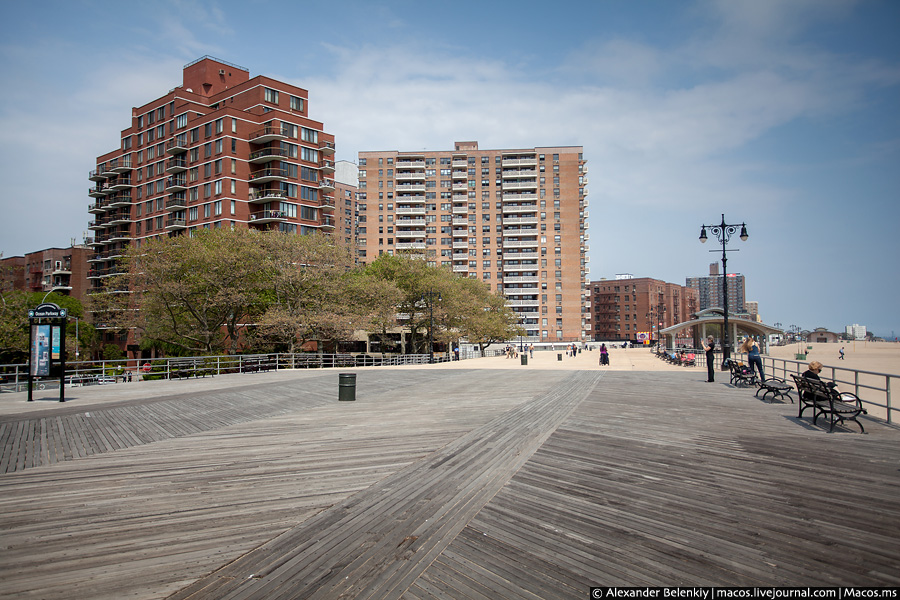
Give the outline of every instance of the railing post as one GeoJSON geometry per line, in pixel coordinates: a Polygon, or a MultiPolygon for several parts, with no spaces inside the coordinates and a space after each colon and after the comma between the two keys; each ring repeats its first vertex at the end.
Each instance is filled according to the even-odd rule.
{"type": "Polygon", "coordinates": [[[892,414],[891,399],[890,383],[892,376],[890,375],[886,375],[886,383],[885,387],[886,399],[886,414],[888,423],[892,423],[892,419],[891,412],[892,414]]]}

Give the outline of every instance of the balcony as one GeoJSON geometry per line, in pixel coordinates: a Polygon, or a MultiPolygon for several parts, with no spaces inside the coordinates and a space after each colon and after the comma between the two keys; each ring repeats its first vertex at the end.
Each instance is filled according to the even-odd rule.
{"type": "MultiPolygon", "coordinates": [[[[504,229],[502,233],[502,237],[518,237],[522,236],[527,237],[536,236],[540,233],[537,228],[513,228],[509,229],[504,229]]],[[[506,221],[503,223],[506,224],[506,221]]]]}
{"type": "Polygon", "coordinates": [[[326,141],[322,140],[319,145],[319,148],[323,155],[333,155],[335,152],[335,146],[334,142],[326,141]]]}
{"type": "Polygon", "coordinates": [[[539,306],[541,302],[537,299],[530,299],[526,300],[520,299],[515,300],[507,300],[506,305],[511,307],[524,306],[539,306]]]}
{"type": "Polygon", "coordinates": [[[279,141],[288,139],[288,131],[280,126],[278,125],[268,125],[250,134],[249,138],[249,142],[253,144],[262,144],[274,141],[279,141]]]}
{"type": "Polygon", "coordinates": [[[424,182],[422,183],[411,183],[401,184],[395,185],[395,190],[397,193],[404,192],[426,192],[426,187],[424,182]]]}
{"type": "Polygon", "coordinates": [[[89,188],[88,195],[95,198],[100,198],[106,196],[109,191],[108,188],[105,188],[98,184],[97,186],[89,188]]]}
{"type": "Polygon", "coordinates": [[[188,202],[184,192],[178,192],[171,195],[169,199],[166,201],[165,208],[168,211],[172,211],[183,210],[187,208],[188,202]]]}
{"type": "Polygon", "coordinates": [[[283,222],[288,220],[287,214],[283,211],[277,210],[265,210],[250,214],[250,222],[254,224],[260,224],[276,222],[283,222]]]}
{"type": "Polygon", "coordinates": [[[319,189],[325,191],[335,191],[335,184],[333,179],[323,178],[319,183],[319,189]]]}
{"type": "Polygon", "coordinates": [[[179,177],[171,177],[166,179],[165,188],[166,193],[171,193],[180,191],[184,191],[188,189],[186,177],[181,176],[179,177]]]}
{"type": "Polygon", "coordinates": [[[126,173],[132,170],[131,157],[130,155],[128,156],[123,156],[113,160],[108,163],[108,168],[110,168],[117,173],[121,174],[126,173]]]}
{"type": "Polygon", "coordinates": [[[452,213],[455,214],[467,214],[468,212],[468,208],[464,206],[460,207],[454,206],[452,209],[452,213]]]}
{"type": "Polygon", "coordinates": [[[469,269],[467,265],[453,265],[452,270],[454,272],[462,273],[466,273],[470,270],[469,269]]]}
{"type": "Polygon", "coordinates": [[[539,199],[537,193],[505,193],[505,191],[502,195],[502,199],[504,202],[535,201],[539,199]]]}
{"type": "Polygon", "coordinates": [[[286,191],[278,189],[259,189],[251,191],[248,200],[251,203],[259,204],[274,201],[280,201],[288,199],[288,196],[286,191]]]}
{"type": "Polygon", "coordinates": [[[112,208],[116,208],[128,206],[131,206],[132,202],[132,196],[130,192],[128,193],[118,193],[108,196],[105,204],[112,208]]]}
{"type": "Polygon", "coordinates": [[[288,179],[286,170],[281,168],[265,168],[250,173],[249,181],[255,183],[259,183],[275,181],[285,181],[288,179]]]}
{"type": "Polygon", "coordinates": [[[167,160],[165,168],[166,173],[172,174],[182,172],[188,170],[187,164],[187,160],[183,157],[174,157],[167,160]]]}
{"type": "MultiPolygon", "coordinates": [[[[424,180],[425,176],[424,170],[419,172],[415,171],[399,172],[395,173],[395,178],[398,182],[401,181],[424,180]]],[[[397,184],[396,187],[398,188],[403,184],[397,184]]],[[[422,183],[423,190],[424,192],[424,183],[422,183]]]]}
{"type": "Polygon", "coordinates": [[[335,171],[335,165],[334,161],[328,160],[323,160],[321,165],[321,169],[323,173],[329,174],[333,174],[335,171]]]}
{"type": "MultiPolygon", "coordinates": [[[[503,269],[504,272],[536,271],[538,268],[536,261],[534,263],[526,264],[504,264],[503,269]]],[[[504,282],[506,279],[504,277],[504,282]]]]}
{"type": "Polygon", "coordinates": [[[502,185],[503,190],[511,190],[532,189],[536,189],[538,186],[537,180],[531,181],[504,181],[502,185]]]}
{"type": "Polygon", "coordinates": [[[502,210],[504,214],[509,213],[534,213],[538,211],[538,206],[535,204],[529,204],[527,205],[503,205],[502,210]]]}
{"type": "Polygon", "coordinates": [[[113,230],[108,233],[107,242],[116,242],[127,241],[131,239],[130,231],[127,227],[123,229],[113,230]]]}
{"type": "Polygon", "coordinates": [[[452,231],[452,237],[458,237],[467,238],[468,236],[468,230],[466,229],[457,229],[452,231]]]}
{"type": "Polygon", "coordinates": [[[404,168],[415,169],[425,169],[425,163],[424,159],[418,160],[402,160],[398,158],[395,163],[395,167],[398,169],[404,168]]]}
{"type": "Polygon", "coordinates": [[[454,217],[453,216],[451,225],[459,225],[468,226],[468,219],[466,218],[454,217]]]}
{"type": "Polygon", "coordinates": [[[460,182],[454,181],[452,184],[452,190],[455,191],[467,191],[468,187],[468,186],[467,182],[460,182]]]}
{"type": "Polygon", "coordinates": [[[533,217],[511,217],[503,218],[503,224],[506,225],[516,225],[514,224],[525,225],[530,224],[537,225],[539,222],[537,215],[533,217]]]}
{"type": "Polygon", "coordinates": [[[117,176],[118,172],[112,167],[112,161],[107,161],[109,162],[104,163],[98,167],[99,171],[103,176],[108,178],[117,176]]]}
{"type": "Polygon", "coordinates": [[[105,217],[99,217],[92,221],[89,221],[87,225],[88,229],[96,231],[101,230],[105,228],[105,217]]]}
{"type": "Polygon", "coordinates": [[[108,205],[102,201],[98,201],[88,205],[88,212],[95,214],[99,214],[104,213],[108,205]]]}
{"type": "MultiPolygon", "coordinates": [[[[525,295],[536,295],[540,293],[539,287],[521,288],[506,288],[506,286],[503,290],[504,295],[508,296],[512,296],[514,295],[518,296],[525,295]]],[[[504,284],[509,280],[504,279],[504,284]]]]}
{"type": "Polygon", "coordinates": [[[420,207],[399,207],[395,209],[395,214],[417,214],[426,215],[426,210],[424,205],[420,207]]]}
{"type": "Polygon", "coordinates": [[[395,238],[422,238],[426,237],[426,232],[423,230],[397,230],[395,234],[395,238]]]}
{"type": "Polygon", "coordinates": [[[89,180],[97,182],[101,182],[106,180],[106,176],[102,175],[99,168],[94,170],[89,171],[89,180]]]}
{"type": "Polygon", "coordinates": [[[534,178],[538,177],[538,172],[533,169],[512,169],[508,170],[502,170],[502,179],[534,178]]]}
{"type": "Polygon", "coordinates": [[[321,227],[327,229],[334,229],[334,217],[327,215],[323,215],[321,223],[321,227]]]}
{"type": "Polygon", "coordinates": [[[512,248],[523,248],[538,247],[540,242],[536,239],[532,240],[503,240],[503,249],[512,248]]]}
{"type": "Polygon", "coordinates": [[[187,152],[190,144],[189,143],[186,135],[182,134],[166,142],[166,153],[172,155],[180,154],[187,152]]]}
{"type": "Polygon", "coordinates": [[[455,168],[461,168],[465,169],[468,165],[466,158],[459,159],[453,157],[451,166],[455,168]]]}
{"type": "Polygon", "coordinates": [[[268,147],[250,153],[248,162],[255,164],[260,164],[288,157],[288,151],[278,147],[268,147]]]}
{"type": "Polygon", "coordinates": [[[131,177],[117,177],[114,179],[110,180],[110,185],[109,189],[115,191],[119,191],[128,189],[132,187],[131,177]]]}
{"type": "Polygon", "coordinates": [[[170,216],[166,221],[165,229],[171,231],[176,230],[187,229],[186,219],[182,217],[178,217],[170,216]]]}
{"type": "Polygon", "coordinates": [[[457,180],[463,179],[464,180],[468,179],[468,174],[467,170],[463,170],[459,171],[458,170],[454,170],[453,172],[452,170],[452,179],[457,180]]]}
{"type": "Polygon", "coordinates": [[[407,242],[401,243],[399,242],[395,244],[395,250],[423,250],[427,247],[424,241],[422,242],[407,242]]]}
{"type": "Polygon", "coordinates": [[[399,204],[413,204],[426,203],[425,194],[419,194],[417,195],[398,195],[396,198],[396,202],[399,206],[399,204]]]}
{"type": "Polygon", "coordinates": [[[414,226],[420,226],[424,227],[426,224],[426,219],[415,219],[417,218],[410,219],[406,218],[404,219],[399,219],[395,221],[395,225],[399,227],[414,226]]]}
{"type": "Polygon", "coordinates": [[[513,276],[511,277],[504,277],[503,280],[504,283],[539,283],[539,278],[536,276],[513,276]]]}
{"type": "Polygon", "coordinates": [[[455,240],[454,240],[452,244],[452,248],[457,249],[464,249],[468,248],[468,244],[467,240],[464,238],[459,241],[455,240]]]}
{"type": "Polygon", "coordinates": [[[325,211],[332,212],[335,210],[335,205],[334,198],[330,196],[320,196],[319,206],[325,211]]]}
{"type": "Polygon", "coordinates": [[[537,161],[536,157],[516,158],[507,158],[503,157],[501,165],[503,167],[528,166],[537,166],[537,161]]]}
{"type": "Polygon", "coordinates": [[[132,219],[130,211],[114,211],[107,214],[107,225],[117,225],[130,224],[132,223],[132,219]]]}

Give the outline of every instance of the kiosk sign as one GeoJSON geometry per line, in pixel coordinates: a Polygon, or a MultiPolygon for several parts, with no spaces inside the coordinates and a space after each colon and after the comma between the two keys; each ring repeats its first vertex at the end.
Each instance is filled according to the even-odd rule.
{"type": "Polygon", "coordinates": [[[32,400],[33,383],[35,378],[54,377],[59,376],[60,401],[65,402],[64,389],[65,365],[65,329],[68,310],[51,303],[44,303],[33,309],[28,310],[28,316],[30,323],[30,338],[31,344],[28,387],[28,401],[32,400]]]}

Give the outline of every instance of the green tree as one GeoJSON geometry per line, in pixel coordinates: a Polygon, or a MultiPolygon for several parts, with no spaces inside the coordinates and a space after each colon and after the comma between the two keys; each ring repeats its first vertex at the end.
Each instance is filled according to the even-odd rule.
{"type": "Polygon", "coordinates": [[[133,294],[107,294],[101,301],[106,317],[120,327],[137,327],[144,339],[174,346],[190,353],[211,353],[237,350],[246,327],[261,310],[265,303],[266,259],[261,233],[247,229],[198,230],[194,237],[183,236],[158,238],[130,248],[125,258],[125,276],[111,280],[108,287],[112,290],[134,290],[133,294]]]}

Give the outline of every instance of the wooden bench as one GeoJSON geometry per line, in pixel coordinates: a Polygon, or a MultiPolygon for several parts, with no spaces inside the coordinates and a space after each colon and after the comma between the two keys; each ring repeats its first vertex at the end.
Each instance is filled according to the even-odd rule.
{"type": "Polygon", "coordinates": [[[730,382],[737,387],[757,386],[759,382],[755,372],[751,372],[749,368],[738,362],[729,358],[728,363],[731,375],[730,382]]]}
{"type": "Polygon", "coordinates": [[[759,382],[759,388],[755,395],[759,398],[759,393],[764,392],[761,399],[765,400],[768,394],[772,393],[772,401],[776,398],[782,399],[786,398],[793,403],[793,399],[790,394],[792,386],[783,379],[775,377],[759,382]]]}
{"type": "Polygon", "coordinates": [[[799,406],[800,408],[798,418],[802,418],[803,411],[810,406],[813,410],[813,424],[816,424],[818,416],[827,415],[830,421],[829,432],[833,431],[835,424],[854,420],[864,433],[864,425],[856,418],[861,414],[868,414],[862,406],[861,400],[853,393],[841,392],[830,382],[807,378],[792,373],[792,375],[798,390],[799,406]]]}

